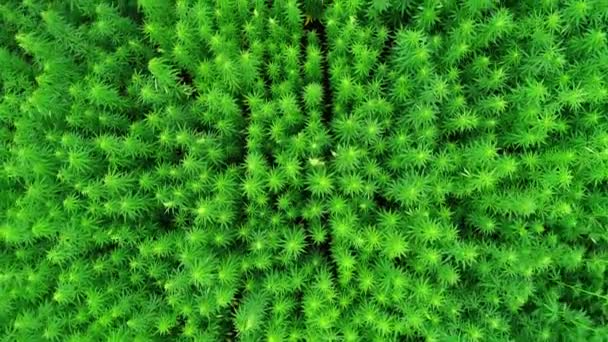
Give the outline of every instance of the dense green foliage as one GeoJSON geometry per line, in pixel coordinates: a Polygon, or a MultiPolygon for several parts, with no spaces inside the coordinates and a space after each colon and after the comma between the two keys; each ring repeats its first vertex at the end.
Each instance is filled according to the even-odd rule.
{"type": "Polygon", "coordinates": [[[0,341],[608,341],[608,0],[136,0],[2,0],[0,10],[0,341]]]}

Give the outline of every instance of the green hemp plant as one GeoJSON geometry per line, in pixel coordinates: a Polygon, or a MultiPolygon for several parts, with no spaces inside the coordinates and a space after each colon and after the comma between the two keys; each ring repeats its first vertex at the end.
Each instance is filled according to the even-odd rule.
{"type": "Polygon", "coordinates": [[[210,341],[422,341],[435,342],[548,341],[607,341],[608,329],[608,0],[43,0],[5,0],[0,3],[0,341],[210,341]]]}

